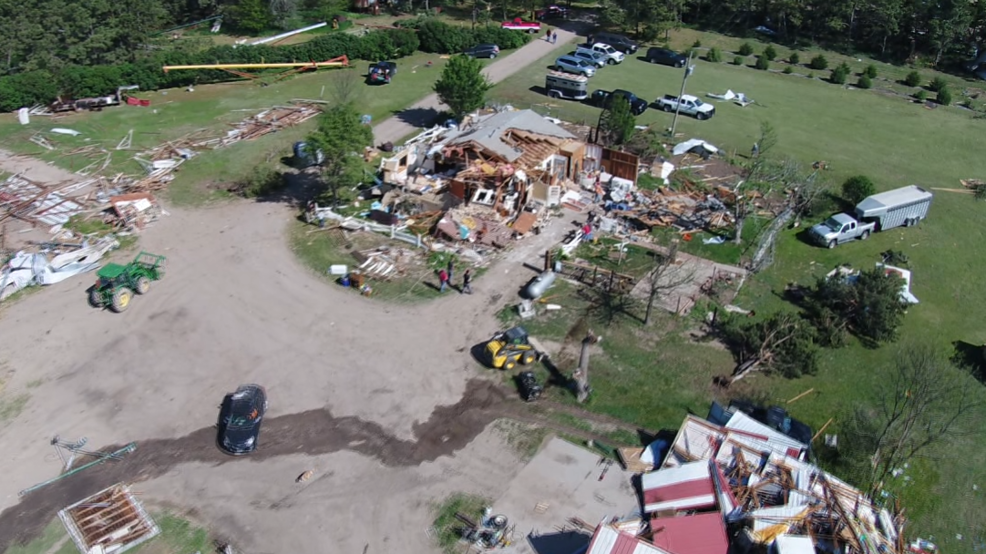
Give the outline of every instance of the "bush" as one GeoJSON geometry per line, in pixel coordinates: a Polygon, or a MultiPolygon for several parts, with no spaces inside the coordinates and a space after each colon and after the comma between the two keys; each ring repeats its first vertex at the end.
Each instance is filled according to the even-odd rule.
{"type": "Polygon", "coordinates": [[[719,48],[713,46],[708,52],[706,56],[707,61],[715,63],[718,63],[722,61],[722,54],[719,48]]]}
{"type": "Polygon", "coordinates": [[[875,186],[871,179],[862,175],[858,175],[848,178],[842,185],[842,195],[845,200],[854,206],[867,197],[875,194],[875,186]]]}
{"type": "Polygon", "coordinates": [[[765,70],[769,69],[770,63],[765,55],[760,55],[762,56],[758,56],[755,64],[755,68],[759,70],[765,70]]]}
{"type": "Polygon", "coordinates": [[[792,52],[788,59],[789,63],[792,65],[798,65],[800,61],[800,58],[797,52],[792,52]]]}
{"type": "Polygon", "coordinates": [[[784,68],[783,73],[789,75],[793,73],[793,67],[789,65],[784,68]]]}
{"type": "Polygon", "coordinates": [[[693,44],[692,47],[693,48],[700,48],[702,45],[701,41],[698,39],[696,39],[693,44]]]}
{"type": "Polygon", "coordinates": [[[908,73],[904,80],[904,84],[908,86],[915,87],[919,85],[921,81],[921,75],[916,71],[912,71],[908,73]]]}
{"type": "Polygon", "coordinates": [[[941,77],[935,77],[929,84],[928,88],[933,92],[939,92],[943,89],[947,87],[947,81],[941,77]]]}
{"type": "Polygon", "coordinates": [[[819,54],[810,60],[809,67],[814,70],[824,70],[828,68],[828,61],[823,55],[819,54]]]}
{"type": "Polygon", "coordinates": [[[869,78],[869,79],[873,79],[877,77],[878,72],[876,66],[871,64],[864,69],[863,75],[869,78]]]}
{"type": "Polygon", "coordinates": [[[768,61],[773,61],[776,59],[777,55],[776,51],[772,45],[768,45],[763,52],[763,57],[768,61]]]}
{"type": "Polygon", "coordinates": [[[745,56],[744,57],[752,55],[754,53],[754,49],[752,45],[748,43],[744,42],[740,47],[737,53],[741,56],[745,56]]]}
{"type": "Polygon", "coordinates": [[[735,56],[733,60],[733,65],[741,66],[744,62],[744,58],[741,56],[735,56]]]}
{"type": "Polygon", "coordinates": [[[844,68],[840,66],[831,71],[829,79],[831,83],[839,85],[845,84],[848,75],[844,68]]]}
{"type": "Polygon", "coordinates": [[[870,77],[864,73],[864,74],[860,76],[856,84],[856,87],[862,89],[868,89],[872,88],[872,81],[870,77]]]}
{"type": "Polygon", "coordinates": [[[428,53],[447,54],[459,53],[480,43],[490,43],[499,45],[503,49],[513,49],[521,47],[532,39],[530,34],[508,30],[493,26],[480,26],[474,29],[456,25],[451,25],[434,18],[425,18],[417,26],[421,50],[428,53]]]}
{"type": "Polygon", "coordinates": [[[952,95],[948,87],[946,86],[939,90],[936,98],[936,102],[941,105],[946,106],[950,105],[952,102],[952,95]]]}
{"type": "Polygon", "coordinates": [[[921,89],[914,94],[914,98],[919,102],[924,103],[927,99],[927,93],[925,90],[921,89]]]}

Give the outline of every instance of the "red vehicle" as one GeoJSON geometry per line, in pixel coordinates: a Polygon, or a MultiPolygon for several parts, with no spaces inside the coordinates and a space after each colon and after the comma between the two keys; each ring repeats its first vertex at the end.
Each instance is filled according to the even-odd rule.
{"type": "Polygon", "coordinates": [[[524,31],[530,33],[538,33],[541,29],[541,24],[538,22],[527,22],[518,17],[511,21],[506,21],[501,24],[501,28],[506,29],[524,31]]]}

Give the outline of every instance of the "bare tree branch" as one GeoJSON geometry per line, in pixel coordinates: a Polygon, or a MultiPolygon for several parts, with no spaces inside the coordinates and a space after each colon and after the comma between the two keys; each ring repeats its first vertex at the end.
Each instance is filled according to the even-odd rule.
{"type": "Polygon", "coordinates": [[[659,297],[694,281],[697,269],[693,266],[686,268],[680,263],[677,256],[679,244],[678,239],[673,239],[665,257],[654,253],[654,266],[647,275],[648,283],[648,297],[644,320],[644,325],[650,325],[654,303],[659,297]]]}

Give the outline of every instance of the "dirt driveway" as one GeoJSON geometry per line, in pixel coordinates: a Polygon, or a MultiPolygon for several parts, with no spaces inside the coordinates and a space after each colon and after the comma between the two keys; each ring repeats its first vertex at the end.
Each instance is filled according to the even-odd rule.
{"type": "Polygon", "coordinates": [[[299,265],[287,247],[286,224],[296,212],[279,204],[236,202],[214,208],[186,211],[174,209],[142,238],[142,249],[168,256],[168,276],[121,315],[90,309],[84,293],[91,280],[81,276],[6,307],[0,315],[6,395],[30,395],[22,414],[0,427],[0,466],[5,468],[0,494],[0,550],[40,530],[60,508],[117,481],[139,481],[147,502],[193,509],[218,532],[237,536],[255,551],[320,552],[325,536],[332,536],[349,550],[400,541],[410,552],[429,552],[427,505],[452,490],[490,492],[520,469],[519,461],[487,425],[510,405],[503,390],[481,379],[468,350],[499,327],[493,314],[533,273],[522,266],[567,232],[572,218],[559,218],[535,240],[520,244],[475,284],[476,295],[450,295],[428,305],[398,307],[367,300],[324,282],[299,265]],[[272,403],[258,454],[245,458],[229,458],[216,451],[214,425],[222,395],[246,381],[265,384],[272,403]],[[87,436],[89,447],[105,449],[135,441],[139,448],[124,461],[99,466],[18,500],[18,491],[59,474],[60,464],[48,441],[56,434],[72,440],[87,436]],[[315,467],[319,478],[304,486],[294,484],[296,475],[315,467]],[[311,530],[284,535],[300,521],[311,530]]]}

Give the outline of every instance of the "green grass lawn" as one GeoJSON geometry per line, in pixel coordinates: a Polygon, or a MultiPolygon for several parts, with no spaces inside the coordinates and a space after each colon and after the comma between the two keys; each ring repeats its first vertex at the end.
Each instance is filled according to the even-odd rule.
{"type": "MultiPolygon", "coordinates": [[[[926,108],[902,98],[874,90],[847,89],[818,79],[754,70],[752,55],[743,67],[698,60],[686,92],[705,98],[707,93],[742,92],[758,102],[746,109],[724,101],[717,104],[717,117],[704,122],[685,117],[678,119],[678,140],[700,137],[735,155],[746,155],[758,137],[761,120],[771,122],[780,140],[772,155],[792,157],[807,165],[815,161],[828,161],[830,169],[820,174],[837,194],[842,181],[857,173],[872,177],[881,191],[914,183],[927,187],[959,188],[958,179],[986,176],[986,158],[980,145],[985,123],[958,107],[926,108]]],[[[892,230],[830,251],[809,245],[798,238],[799,229],[781,232],[773,266],[747,282],[734,304],[763,313],[790,306],[779,296],[786,282],[809,284],[841,262],[868,269],[880,259],[879,253],[891,248],[908,254],[913,275],[912,291],[922,302],[908,310],[899,343],[930,336],[947,349],[957,339],[980,345],[986,330],[979,312],[986,298],[978,273],[986,247],[981,219],[986,213],[986,203],[975,202],[971,196],[936,191],[929,219],[916,228],[892,230]]],[[[641,329],[631,321],[608,327],[601,354],[592,360],[594,396],[587,407],[650,427],[677,427],[688,409],[703,416],[709,406],[711,376],[730,373],[735,362],[727,351],[689,341],[683,335],[689,321],[671,320],[656,325],[657,331],[641,329]]],[[[971,537],[981,532],[986,510],[971,484],[986,483],[985,447],[979,435],[975,441],[964,437],[941,447],[934,460],[917,461],[909,472],[912,482],[898,481],[887,486],[901,498],[911,521],[907,536],[934,535],[939,545],[951,551],[972,551],[971,537]]],[[[830,417],[836,420],[826,432],[839,432],[839,420],[857,405],[873,402],[881,378],[875,369],[891,361],[896,345],[870,350],[854,342],[843,349],[824,351],[819,374],[794,380],[758,375],[743,384],[744,393],[780,404],[813,386],[817,392],[788,406],[793,415],[819,429],[830,417]]],[[[543,86],[543,76],[557,52],[496,87],[491,94],[499,101],[571,121],[597,122],[599,110],[576,102],[549,99],[531,88],[543,86]]],[[[627,89],[648,100],[679,92],[682,70],[652,65],[631,57],[623,65],[604,68],[590,80],[590,89],[627,89]]],[[[730,264],[750,254],[749,249],[765,220],[745,229],[743,245],[704,246],[698,240],[682,248],[730,264]]],[[[580,308],[574,304],[537,322],[524,324],[548,337],[563,338],[580,308]]],[[[744,41],[687,30],[673,34],[672,46],[688,47],[699,37],[703,48],[717,46],[732,51],[744,41]]],[[[671,115],[650,110],[638,119],[638,124],[670,128],[671,115]]],[[[880,75],[897,80],[911,70],[876,63],[880,75]]],[[[947,76],[955,90],[984,88],[982,84],[947,76]]],[[[880,80],[876,86],[909,92],[905,86],[880,80]]],[[[826,52],[831,67],[848,58],[826,52]]],[[[850,61],[856,72],[871,62],[850,61]]],[[[815,53],[800,51],[802,65],[815,53]]],[[[922,71],[928,81],[937,73],[922,71]]],[[[759,54],[765,44],[753,42],[759,54]]],[[[789,50],[777,47],[782,58],[789,50]]]]}

